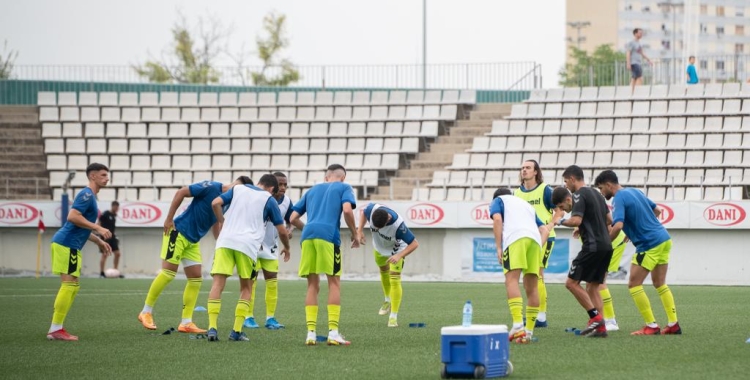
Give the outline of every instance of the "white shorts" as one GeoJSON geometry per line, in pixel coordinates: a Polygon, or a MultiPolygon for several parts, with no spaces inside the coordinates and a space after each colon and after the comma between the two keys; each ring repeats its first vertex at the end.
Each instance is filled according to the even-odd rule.
{"type": "Polygon", "coordinates": [[[278,260],[279,256],[278,255],[278,249],[276,246],[273,248],[269,250],[268,248],[264,246],[259,251],[257,257],[258,259],[273,260],[278,260]]]}

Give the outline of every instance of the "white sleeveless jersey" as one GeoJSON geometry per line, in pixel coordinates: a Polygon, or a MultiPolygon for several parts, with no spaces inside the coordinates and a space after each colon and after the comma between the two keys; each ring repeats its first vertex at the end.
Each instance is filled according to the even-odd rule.
{"type": "Polygon", "coordinates": [[[403,218],[396,213],[397,217],[396,221],[393,224],[387,225],[377,230],[373,227],[372,216],[377,209],[384,206],[378,204],[374,204],[369,220],[372,236],[373,245],[376,251],[381,255],[387,257],[397,254],[405,250],[408,244],[402,240],[396,238],[396,233],[398,229],[404,222],[403,218]]]}
{"type": "MultiPolygon", "coordinates": [[[[258,257],[264,259],[278,259],[278,231],[276,226],[267,221],[265,227],[266,231],[263,243],[260,249],[258,257]]],[[[282,218],[285,216],[292,204],[291,200],[288,196],[284,195],[282,202],[278,204],[282,218]]]]}
{"type": "Polygon", "coordinates": [[[541,247],[541,236],[536,221],[537,217],[535,209],[526,201],[512,195],[503,195],[499,197],[503,202],[504,205],[502,247],[503,251],[514,242],[526,237],[535,240],[541,247]]]}
{"type": "Polygon", "coordinates": [[[230,204],[225,214],[225,220],[216,243],[216,248],[227,248],[236,250],[248,256],[255,261],[266,233],[265,222],[263,216],[266,205],[272,194],[263,190],[250,188],[245,185],[236,185],[233,189],[233,196],[230,204]]]}

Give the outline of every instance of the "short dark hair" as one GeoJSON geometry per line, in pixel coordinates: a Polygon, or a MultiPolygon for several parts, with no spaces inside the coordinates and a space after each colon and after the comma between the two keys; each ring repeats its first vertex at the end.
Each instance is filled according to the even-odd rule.
{"type": "Polygon", "coordinates": [[[86,169],[86,176],[88,177],[91,172],[103,170],[109,171],[108,167],[102,164],[98,163],[91,163],[86,169]]]}
{"type": "Polygon", "coordinates": [[[273,175],[276,177],[281,177],[285,178],[287,177],[283,172],[278,171],[273,173],[273,175]]]}
{"type": "Polygon", "coordinates": [[[638,34],[638,31],[642,31],[642,29],[640,28],[636,28],[632,30],[634,31],[632,32],[634,36],[637,32],[638,34]]]}
{"type": "Polygon", "coordinates": [[[584,180],[584,173],[582,169],[578,166],[576,165],[571,165],[566,168],[562,174],[563,179],[564,178],[572,178],[580,181],[584,180]]]}
{"type": "Polygon", "coordinates": [[[689,59],[695,59],[695,57],[696,56],[693,55],[689,56],[689,59]]]}
{"type": "Polygon", "coordinates": [[[618,185],[619,183],[618,178],[615,172],[611,170],[604,170],[596,177],[594,185],[597,187],[603,184],[608,183],[618,185]]]}
{"type": "Polygon", "coordinates": [[[389,214],[384,208],[379,208],[372,212],[372,221],[373,227],[380,229],[384,227],[388,221],[389,214]]]}
{"type": "Polygon", "coordinates": [[[344,171],[344,174],[346,174],[346,170],[343,165],[337,164],[332,164],[328,166],[327,171],[333,171],[340,170],[344,171]]]}
{"type": "Polygon", "coordinates": [[[118,201],[114,200],[116,201],[112,201],[111,204],[111,206],[118,206],[120,205],[118,201]]]}
{"type": "Polygon", "coordinates": [[[272,193],[274,194],[278,192],[278,181],[274,175],[270,174],[264,174],[260,179],[258,183],[261,186],[267,187],[271,187],[272,189],[272,193]]]}
{"type": "Polygon", "coordinates": [[[511,195],[512,193],[510,189],[506,187],[502,187],[504,188],[499,188],[495,191],[493,195],[493,199],[503,195],[511,195]]]}
{"type": "Polygon", "coordinates": [[[254,185],[254,184],[251,178],[247,176],[240,176],[235,180],[237,181],[244,185],[254,185]]]}
{"type": "Polygon", "coordinates": [[[570,197],[570,193],[568,189],[562,186],[558,186],[560,187],[557,187],[553,190],[551,199],[552,203],[556,206],[560,204],[565,201],[566,198],[570,197]]]}

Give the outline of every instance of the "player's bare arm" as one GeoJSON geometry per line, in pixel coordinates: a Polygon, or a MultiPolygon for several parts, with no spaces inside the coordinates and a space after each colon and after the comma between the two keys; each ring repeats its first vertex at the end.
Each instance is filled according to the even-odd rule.
{"type": "Polygon", "coordinates": [[[282,243],[283,247],[280,252],[280,254],[283,258],[284,262],[288,262],[290,258],[290,247],[289,236],[283,223],[276,226],[278,232],[279,238],[282,243]]]}
{"type": "Polygon", "coordinates": [[[398,262],[406,257],[416,250],[419,246],[418,240],[414,239],[404,250],[398,254],[392,256],[387,259],[387,263],[394,264],[398,262]]]}
{"type": "Polygon", "coordinates": [[[360,210],[359,213],[359,220],[358,224],[357,233],[356,235],[360,245],[364,245],[366,242],[364,234],[364,228],[367,222],[367,221],[364,214],[364,210],[360,210]]]}
{"type": "Polygon", "coordinates": [[[623,226],[623,222],[616,222],[612,227],[610,231],[610,237],[614,242],[614,240],[619,234],[622,230],[623,226]]]}
{"type": "Polygon", "coordinates": [[[88,240],[89,241],[94,242],[100,249],[100,250],[105,257],[111,255],[112,251],[111,247],[108,243],[101,239],[97,236],[93,234],[90,234],[88,240]]]}
{"type": "Polygon", "coordinates": [[[657,218],[659,218],[662,212],[661,208],[657,207],[656,206],[653,210],[654,214],[657,218]]]}
{"type": "Polygon", "coordinates": [[[180,189],[176,192],[170,205],[170,207],[164,223],[164,235],[168,234],[170,230],[174,228],[174,216],[178,208],[186,197],[191,197],[191,195],[188,187],[186,186],[180,189]]]}
{"type": "Polygon", "coordinates": [[[493,231],[495,239],[497,254],[498,259],[501,264],[502,262],[502,257],[503,253],[502,244],[503,222],[502,214],[497,213],[493,215],[493,231]]]}
{"type": "Polygon", "coordinates": [[[347,202],[343,204],[343,213],[346,224],[350,231],[351,235],[351,241],[352,243],[351,248],[359,248],[360,244],[357,238],[357,229],[355,223],[354,213],[353,211],[352,204],[347,202]]]}
{"type": "Polygon", "coordinates": [[[217,219],[217,223],[223,224],[225,219],[222,211],[222,207],[224,204],[224,200],[220,197],[216,197],[212,202],[212,209],[217,219]]]}

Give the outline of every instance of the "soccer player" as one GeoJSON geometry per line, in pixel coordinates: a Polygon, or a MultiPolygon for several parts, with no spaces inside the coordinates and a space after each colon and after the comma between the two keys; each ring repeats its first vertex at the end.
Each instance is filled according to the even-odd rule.
{"type": "Polygon", "coordinates": [[[375,203],[369,203],[361,212],[358,228],[358,238],[360,246],[365,244],[364,230],[365,224],[369,222],[372,235],[375,261],[380,269],[381,283],[385,298],[385,302],[379,311],[379,315],[386,315],[390,311],[388,327],[398,327],[398,315],[403,293],[401,281],[401,274],[404,263],[404,259],[418,248],[419,244],[415,237],[406,225],[403,218],[399,214],[383,205],[375,203]]]}
{"type": "Polygon", "coordinates": [[[538,216],[536,210],[529,205],[527,201],[511,195],[510,189],[502,188],[495,192],[489,208],[491,217],[493,221],[493,228],[499,261],[503,267],[508,303],[513,322],[513,326],[509,333],[509,340],[518,343],[531,343],[537,316],[539,312],[540,301],[538,289],[538,275],[541,267],[542,255],[542,246],[549,233],[548,229],[538,216]],[[522,317],[523,303],[520,290],[519,282],[522,272],[527,301],[525,330],[522,317]]]}
{"type": "MultiPolygon", "coordinates": [[[[543,223],[548,224],[551,219],[555,205],[553,205],[551,200],[552,194],[552,188],[544,182],[541,169],[537,161],[533,160],[527,160],[523,162],[520,175],[521,181],[521,186],[515,191],[514,195],[528,202],[535,210],[536,214],[543,223]]],[[[548,265],[549,258],[555,243],[555,232],[553,228],[549,233],[543,252],[542,263],[538,275],[538,286],[540,305],[535,327],[547,327],[547,321],[546,317],[547,307],[547,293],[544,281],[544,270],[548,265]]]]}
{"type": "Polygon", "coordinates": [[[620,186],[617,176],[612,170],[606,170],[599,174],[594,183],[606,198],[613,198],[613,222],[610,236],[614,238],[620,231],[624,231],[636,247],[636,253],[633,257],[628,285],[630,293],[646,324],[643,328],[630,334],[637,335],[682,334],[678,320],[673,295],[666,283],[666,278],[672,242],[670,235],[657,219],[662,211],[639,190],[620,186]],[[648,298],[643,288],[643,282],[649,274],[658,293],[668,318],[667,328],[659,330],[648,298]]]}
{"type": "MultiPolygon", "coordinates": [[[[113,201],[111,204],[111,209],[102,213],[97,223],[111,232],[111,237],[105,241],[110,245],[114,258],[114,269],[118,269],[119,262],[121,254],[119,247],[119,239],[115,236],[116,221],[117,213],[119,209],[119,202],[113,201]]],[[[100,262],[100,278],[106,278],[104,271],[108,255],[102,254],[100,262]]],[[[123,278],[122,274],[118,277],[123,278]]],[[[101,253],[105,253],[102,250],[101,253]]]]}
{"type": "MultiPolygon", "coordinates": [[[[265,327],[272,330],[276,330],[285,327],[276,320],[275,315],[278,297],[278,282],[277,278],[279,269],[278,242],[279,237],[276,226],[270,224],[266,224],[266,233],[264,241],[258,253],[258,259],[256,263],[256,271],[263,269],[263,276],[266,283],[265,293],[266,313],[266,320],[265,327]]],[[[281,172],[272,173],[278,182],[278,191],[273,196],[277,203],[285,222],[289,224],[289,217],[291,216],[293,203],[291,199],[285,195],[288,185],[288,181],[286,175],[281,172]]],[[[255,320],[253,312],[256,295],[257,281],[254,281],[250,300],[249,313],[244,322],[244,326],[250,328],[260,328],[255,320]]],[[[303,230],[304,224],[301,220],[297,220],[295,225],[299,230],[303,230]]],[[[284,263],[289,260],[288,252],[284,257],[284,263]]]]}
{"type": "Polygon", "coordinates": [[[89,185],[77,194],[63,227],[52,237],[51,250],[52,272],[60,275],[61,285],[54,302],[54,309],[51,326],[47,335],[48,340],[78,341],[78,337],[70,334],[64,329],[63,324],[67,314],[79,290],[79,281],[82,257],[80,252],[87,240],[96,243],[104,256],[112,253],[109,245],[90,231],[94,231],[104,239],[109,239],[112,235],[110,231],[99,225],[95,224],[98,213],[96,194],[109,183],[107,166],[97,163],[92,163],[85,169],[89,185]]]}
{"type": "Polygon", "coordinates": [[[573,261],[566,282],[566,287],[588,313],[590,319],[586,328],[581,331],[581,335],[592,337],[606,337],[607,333],[602,314],[602,300],[599,291],[599,287],[604,281],[607,270],[613,254],[608,228],[611,217],[604,197],[597,191],[587,186],[584,181],[583,170],[575,165],[570,165],[562,174],[567,189],[560,186],[553,191],[552,200],[557,207],[549,226],[562,225],[569,227],[578,227],[583,242],[581,251],[573,261]],[[571,218],[563,219],[565,212],[571,212],[571,218]],[[585,290],[580,286],[580,281],[585,281],[587,285],[585,290]],[[573,192],[572,197],[568,190],[573,192]]]}
{"type": "Polygon", "coordinates": [[[351,233],[351,248],[359,248],[353,210],[356,208],[355,194],[351,186],[345,183],[346,171],[342,165],[332,164],[327,169],[324,183],[318,184],[309,189],[293,207],[293,213],[289,220],[293,223],[306,213],[308,214],[307,223],[301,237],[301,257],[299,267],[299,276],[306,278],[308,284],[305,303],[306,322],[308,330],[305,345],[316,345],[316,331],[320,274],[326,274],[328,282],[328,323],[329,331],[327,341],[328,345],[350,345],[339,332],[340,302],[340,278],[342,267],[340,228],[340,219],[343,212],[345,222],[351,233]]]}
{"type": "MultiPolygon", "coordinates": [[[[203,333],[207,331],[200,328],[191,320],[202,282],[202,260],[199,242],[217,222],[216,218],[212,210],[211,202],[217,197],[234,186],[242,184],[253,184],[248,176],[241,176],[231,183],[227,184],[208,180],[200,182],[181,188],[174,196],[168,214],[164,223],[164,233],[161,252],[162,264],[162,269],[152,283],[146,298],[144,307],[139,315],[138,319],[146,329],[155,330],[156,326],[153,320],[153,308],[159,296],[164,289],[175,277],[180,264],[182,264],[184,272],[188,280],[183,295],[182,319],[177,331],[188,333],[203,333]],[[194,198],[185,211],[175,218],[174,216],[184,199],[189,197],[194,198]]],[[[218,237],[218,231],[214,230],[214,235],[218,237]]]]}
{"type": "Polygon", "coordinates": [[[255,269],[259,251],[266,235],[266,226],[269,222],[275,226],[283,246],[281,254],[288,258],[290,253],[289,242],[283,219],[279,209],[277,200],[272,197],[278,190],[278,183],[275,176],[265,173],[258,182],[258,187],[250,185],[236,185],[212,201],[213,212],[222,228],[216,243],[216,251],[211,272],[213,282],[208,301],[209,328],[207,336],[209,341],[218,341],[218,318],[221,306],[221,297],[227,278],[232,275],[236,266],[240,284],[240,298],[236,307],[234,326],[228,338],[232,341],[249,341],[242,329],[243,323],[250,309],[251,292],[257,273],[255,269]],[[227,207],[225,215],[221,213],[223,207],[227,207]]]}

